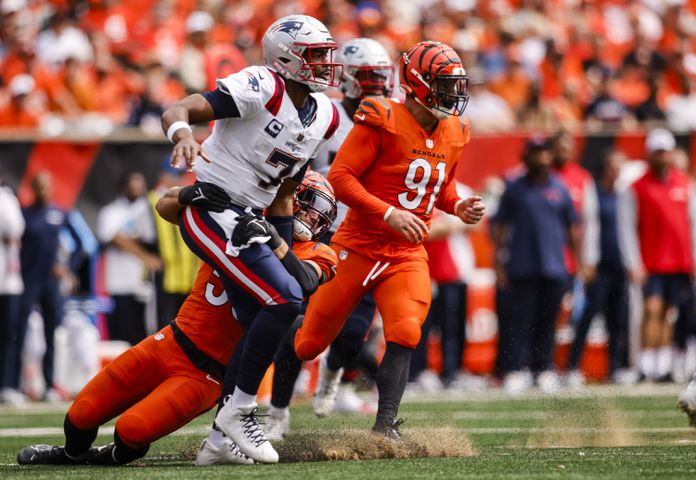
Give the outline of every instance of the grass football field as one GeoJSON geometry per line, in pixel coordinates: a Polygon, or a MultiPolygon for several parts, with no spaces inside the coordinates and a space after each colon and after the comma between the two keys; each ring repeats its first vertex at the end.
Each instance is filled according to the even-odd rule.
{"type": "MultiPolygon", "coordinates": [[[[641,385],[633,387],[591,387],[584,393],[553,398],[536,395],[515,399],[505,398],[494,390],[468,395],[408,396],[400,411],[406,422],[401,429],[405,439],[402,445],[385,444],[367,433],[373,417],[336,416],[320,420],[314,417],[307,401],[292,409],[292,434],[284,443],[275,443],[285,464],[271,465],[195,467],[192,461],[212,419],[210,412],[174,434],[154,444],[147,457],[132,465],[118,468],[30,466],[17,466],[15,457],[20,448],[33,443],[62,443],[61,426],[66,405],[34,404],[24,408],[0,407],[0,479],[30,478],[135,479],[215,479],[219,478],[280,479],[451,479],[455,478],[578,479],[696,478],[696,429],[689,427],[685,415],[676,408],[677,387],[641,385]]],[[[96,443],[108,443],[111,439],[111,430],[106,426],[96,443]]]]}

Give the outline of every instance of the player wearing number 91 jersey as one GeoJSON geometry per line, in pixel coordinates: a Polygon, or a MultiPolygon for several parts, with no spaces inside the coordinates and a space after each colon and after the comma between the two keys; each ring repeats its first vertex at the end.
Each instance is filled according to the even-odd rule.
{"type": "Polygon", "coordinates": [[[455,215],[468,223],[477,223],[482,216],[484,208],[478,197],[459,199],[454,182],[454,171],[469,138],[468,123],[460,120],[468,98],[466,91],[467,78],[457,55],[449,46],[435,42],[425,42],[415,45],[401,57],[400,78],[407,95],[404,105],[381,97],[364,99],[354,116],[355,125],[339,150],[328,175],[338,199],[350,207],[346,218],[332,238],[332,247],[338,252],[339,262],[336,279],[318,290],[310,301],[303,324],[296,334],[294,347],[298,358],[308,360],[318,355],[331,343],[358,302],[366,293],[371,292],[382,317],[387,348],[377,375],[379,402],[374,431],[390,437],[398,437],[396,416],[406,381],[410,356],[420,338],[420,328],[427,314],[431,300],[429,271],[423,243],[434,207],[455,215]]]}

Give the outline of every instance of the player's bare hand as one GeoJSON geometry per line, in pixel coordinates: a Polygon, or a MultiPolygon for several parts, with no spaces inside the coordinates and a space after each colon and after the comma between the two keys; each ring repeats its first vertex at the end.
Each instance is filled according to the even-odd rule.
{"type": "Polygon", "coordinates": [[[190,171],[195,164],[197,157],[200,156],[206,162],[210,163],[210,159],[199,143],[191,136],[186,136],[177,141],[173,149],[171,160],[171,165],[175,168],[179,168],[184,165],[190,171]]]}
{"type": "Polygon", "coordinates": [[[485,206],[482,201],[482,198],[477,196],[472,196],[460,202],[455,213],[462,221],[468,224],[476,224],[483,218],[485,211],[485,206]]]}
{"type": "Polygon", "coordinates": [[[428,229],[424,221],[412,213],[405,210],[394,209],[388,217],[386,223],[392,228],[403,235],[410,243],[419,243],[423,241],[428,234],[428,229]]]}

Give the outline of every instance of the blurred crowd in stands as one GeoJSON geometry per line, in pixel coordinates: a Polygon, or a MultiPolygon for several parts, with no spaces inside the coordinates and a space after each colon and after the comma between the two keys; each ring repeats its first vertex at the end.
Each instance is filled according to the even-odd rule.
{"type": "Polygon", "coordinates": [[[505,131],[517,128],[548,130],[560,125],[568,129],[630,128],[639,122],[664,123],[674,130],[687,130],[696,127],[696,96],[693,85],[696,72],[696,0],[420,0],[405,2],[398,0],[295,0],[286,2],[259,0],[2,0],[0,7],[0,127],[38,127],[48,136],[66,133],[106,134],[120,126],[136,126],[159,136],[158,117],[164,107],[185,94],[213,88],[215,79],[262,60],[259,40],[272,19],[291,13],[305,13],[323,19],[339,44],[357,36],[375,37],[396,57],[416,40],[433,39],[448,43],[460,52],[470,78],[471,100],[468,109],[474,131],[505,131]]]}

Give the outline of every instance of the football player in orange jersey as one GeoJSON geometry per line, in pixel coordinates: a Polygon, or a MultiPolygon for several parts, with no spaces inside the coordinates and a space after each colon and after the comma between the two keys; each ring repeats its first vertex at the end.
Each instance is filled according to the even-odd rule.
{"type": "Polygon", "coordinates": [[[430,280],[426,254],[423,246],[434,207],[455,215],[466,223],[475,224],[482,218],[485,208],[480,197],[458,198],[454,181],[454,170],[469,139],[468,122],[460,120],[467,103],[467,77],[457,54],[446,44],[428,41],[417,44],[401,56],[400,67],[401,84],[407,95],[404,104],[376,97],[363,100],[354,117],[356,123],[339,150],[328,176],[338,199],[351,208],[332,240],[332,246],[338,253],[339,263],[336,279],[321,287],[311,299],[302,325],[296,334],[294,346],[299,359],[308,360],[316,357],[332,342],[357,303],[367,293],[371,291],[382,317],[387,348],[377,374],[379,399],[377,416],[373,431],[394,439],[399,439],[397,416],[399,405],[406,385],[410,356],[420,338],[422,324],[427,314],[431,299],[430,280]]]}
{"type": "MultiPolygon", "coordinates": [[[[87,464],[118,465],[131,462],[146,455],[151,443],[178,429],[216,405],[221,395],[225,366],[245,334],[231,306],[219,275],[208,265],[202,264],[190,293],[174,321],[168,326],[131,348],[106,366],[79,393],[67,413],[64,422],[65,446],[34,445],[20,451],[16,460],[21,464],[87,464]],[[90,448],[97,435],[100,426],[117,416],[113,443],[103,447],[90,448]]],[[[337,262],[335,252],[326,245],[299,239],[294,244],[293,250],[301,260],[313,268],[320,283],[333,278],[337,262]]],[[[242,453],[231,439],[218,432],[203,442],[196,460],[196,464],[233,463],[254,463],[242,453]]],[[[332,192],[328,192],[334,207],[320,210],[325,218],[318,218],[314,202],[309,200],[296,206],[295,221],[302,224],[295,228],[312,230],[331,224],[336,211],[332,192]]],[[[182,208],[178,201],[180,187],[174,187],[158,202],[157,209],[161,216],[172,223],[178,223],[178,213],[182,208]]],[[[214,184],[197,183],[209,200],[208,208],[214,209],[229,202],[229,197],[214,184]]],[[[285,242],[277,238],[281,245],[274,251],[279,258],[288,253],[285,242]]],[[[327,191],[322,191],[322,200],[327,200],[327,191]]],[[[308,171],[307,176],[321,175],[308,171]]]]}

